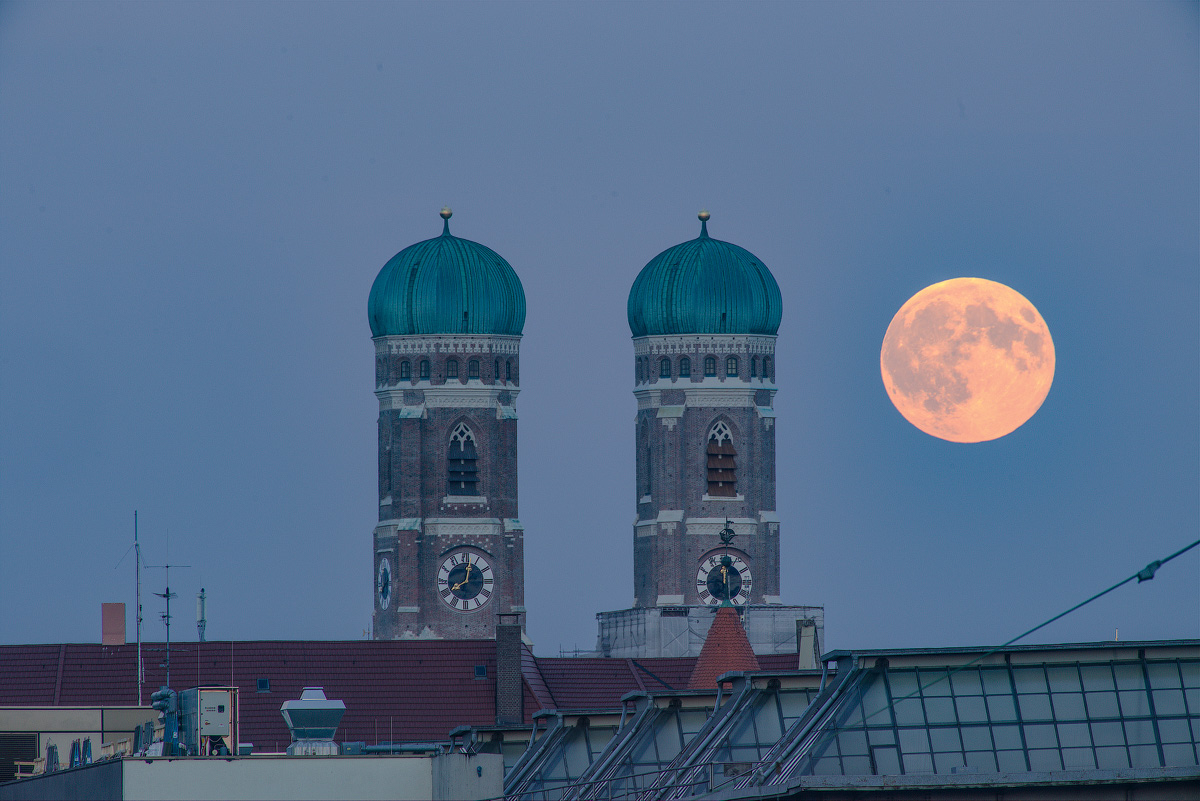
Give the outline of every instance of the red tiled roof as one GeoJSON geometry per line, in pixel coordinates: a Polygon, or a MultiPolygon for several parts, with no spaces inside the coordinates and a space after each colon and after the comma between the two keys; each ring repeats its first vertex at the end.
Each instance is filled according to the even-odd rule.
{"type": "MultiPolygon", "coordinates": [[[[343,700],[348,708],[336,734],[339,741],[394,742],[441,741],[457,726],[495,724],[495,641],[305,641],[187,642],[171,644],[171,683],[177,690],[200,685],[229,685],[240,687],[241,741],[254,743],[258,750],[282,750],[291,739],[279,709],[284,701],[298,698],[304,686],[323,686],[328,698],[343,700]],[[269,679],[270,692],[256,692],[259,678],[269,679]],[[475,679],[476,665],[486,666],[486,679],[475,679]]],[[[137,704],[136,645],[106,646],[98,644],[0,645],[0,706],[121,706],[137,704]]],[[[570,710],[618,708],[622,696],[637,689],[652,692],[685,689],[697,661],[694,657],[630,659],[557,657],[537,659],[526,647],[522,655],[526,721],[541,708],[570,710]]],[[[166,682],[164,643],[143,643],[146,676],[142,700],[148,706],[150,694],[166,682]]],[[[761,657],[764,669],[793,669],[797,663],[795,654],[761,657]]]]}
{"type": "Polygon", "coordinates": [[[735,609],[731,606],[720,606],[717,611],[688,684],[689,689],[716,689],[718,676],[729,671],[742,670],[758,670],[760,666],[735,609]]]}

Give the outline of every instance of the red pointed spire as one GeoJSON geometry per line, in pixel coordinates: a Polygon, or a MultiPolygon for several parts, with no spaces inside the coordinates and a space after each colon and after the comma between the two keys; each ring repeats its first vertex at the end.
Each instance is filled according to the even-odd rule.
{"type": "Polygon", "coordinates": [[[732,605],[722,604],[718,609],[692,673],[688,689],[716,689],[718,676],[729,671],[748,671],[761,669],[758,663],[736,610],[732,605]]]}

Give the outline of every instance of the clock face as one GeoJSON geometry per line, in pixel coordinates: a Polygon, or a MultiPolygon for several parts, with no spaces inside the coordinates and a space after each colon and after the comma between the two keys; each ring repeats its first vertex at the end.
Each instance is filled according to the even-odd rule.
{"type": "Polygon", "coordinates": [[[494,589],[494,574],[491,566],[485,557],[476,552],[461,550],[449,554],[442,563],[439,569],[437,579],[437,593],[446,604],[460,612],[471,612],[477,610],[489,601],[494,589]]]}
{"type": "Polygon", "coordinates": [[[386,556],[380,560],[377,581],[377,592],[380,609],[387,609],[389,605],[392,586],[390,561],[386,556]]]}
{"type": "Polygon", "coordinates": [[[696,586],[701,601],[707,604],[716,605],[727,599],[736,605],[744,605],[749,599],[753,581],[751,572],[746,562],[736,553],[715,552],[704,559],[698,569],[696,586]]]}

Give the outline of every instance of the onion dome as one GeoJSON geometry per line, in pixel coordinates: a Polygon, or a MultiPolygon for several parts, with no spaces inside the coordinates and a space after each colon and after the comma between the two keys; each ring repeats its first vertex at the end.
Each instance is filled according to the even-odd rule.
{"type": "Polygon", "coordinates": [[[782,302],[780,290],[771,272],[754,254],[734,244],[711,238],[707,231],[708,211],[698,214],[702,224],[700,236],[663,251],[642,269],[631,288],[627,308],[629,325],[633,336],[688,334],[776,334],[781,320],[782,302]]]}
{"type": "Polygon", "coordinates": [[[397,335],[470,334],[483,335],[521,335],[525,319],[525,296],[521,282],[508,262],[486,246],[450,235],[448,222],[453,212],[445,208],[440,212],[444,222],[442,235],[407,247],[387,262],[374,281],[368,300],[368,318],[373,337],[397,335]]]}

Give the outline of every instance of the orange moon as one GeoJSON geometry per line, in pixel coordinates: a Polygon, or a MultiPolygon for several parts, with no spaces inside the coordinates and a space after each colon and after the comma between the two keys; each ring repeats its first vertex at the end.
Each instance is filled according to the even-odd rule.
{"type": "Polygon", "coordinates": [[[929,435],[953,442],[974,443],[1000,438],[1019,428],[1039,409],[1048,394],[1055,372],[1055,351],[1048,327],[1036,308],[1018,292],[1002,284],[985,279],[968,277],[943,281],[921,290],[904,304],[891,321],[884,338],[880,358],[883,383],[896,409],[912,424],[929,435]]]}

